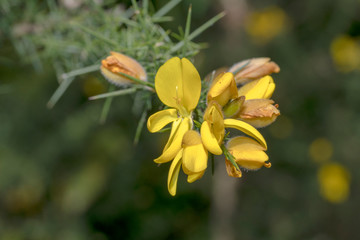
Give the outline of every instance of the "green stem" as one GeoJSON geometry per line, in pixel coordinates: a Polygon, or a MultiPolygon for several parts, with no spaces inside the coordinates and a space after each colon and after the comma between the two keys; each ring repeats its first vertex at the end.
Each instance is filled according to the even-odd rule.
{"type": "Polygon", "coordinates": [[[117,74],[121,75],[139,84],[147,86],[153,88],[151,89],[155,89],[155,85],[152,83],[138,79],[130,75],[124,73],[118,72],[117,74]]]}
{"type": "MultiPolygon", "coordinates": [[[[111,105],[113,98],[114,97],[108,97],[108,99],[107,97],[103,106],[99,122],[101,123],[99,124],[104,124],[107,118],[111,105]]],[[[109,88],[109,92],[113,90],[115,87],[111,85],[109,88]]]]}
{"type": "Polygon", "coordinates": [[[74,77],[69,77],[71,78],[67,78],[62,81],[59,86],[53,94],[47,104],[47,107],[50,109],[54,107],[57,102],[64,93],[69,86],[72,82],[74,79],[74,77]]]}
{"type": "Polygon", "coordinates": [[[146,121],[147,111],[148,110],[144,110],[138,123],[134,140],[134,145],[137,145],[139,141],[142,130],[146,121]]]}
{"type": "Polygon", "coordinates": [[[92,72],[97,71],[100,69],[100,65],[96,64],[97,65],[93,65],[78,69],[71,71],[70,72],[61,74],[61,78],[66,79],[72,77],[73,77],[84,74],[92,72]]]}
{"type": "Polygon", "coordinates": [[[139,88],[135,87],[132,87],[134,88],[123,89],[106,93],[93,96],[89,97],[89,100],[97,100],[99,99],[111,97],[124,95],[134,93],[139,88]]]}
{"type": "MultiPolygon", "coordinates": [[[[191,40],[199,35],[208,28],[210,27],[219,20],[226,15],[224,14],[226,13],[222,12],[220,13],[209,20],[205,23],[190,34],[187,39],[188,41],[192,41],[191,40]]],[[[185,43],[184,40],[182,40],[170,49],[170,53],[173,53],[180,49],[184,44],[185,43]]]]}

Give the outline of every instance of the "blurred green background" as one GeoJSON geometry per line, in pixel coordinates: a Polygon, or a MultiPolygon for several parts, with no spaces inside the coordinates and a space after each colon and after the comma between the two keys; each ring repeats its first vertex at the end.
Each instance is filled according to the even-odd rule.
{"type": "MultiPolygon", "coordinates": [[[[167,15],[174,17],[174,22],[163,24],[165,29],[177,30],[177,26],[185,24],[188,7],[192,3],[192,27],[197,27],[224,9],[228,14],[194,41],[209,43],[208,47],[197,55],[194,63],[202,77],[214,69],[254,57],[269,57],[281,67],[281,73],[273,75],[277,86],[273,98],[279,105],[282,114],[274,124],[261,130],[267,140],[272,167],[254,172],[245,172],[240,180],[227,177],[222,158],[216,158],[215,176],[209,170],[201,180],[188,185],[184,174],[180,174],[177,196],[171,198],[166,189],[168,165],[157,166],[152,160],[159,155],[168,134],[153,134],[143,131],[138,146],[132,145],[137,122],[141,115],[133,105],[134,96],[115,97],[106,124],[98,124],[103,101],[88,102],[87,98],[107,89],[107,82],[97,73],[79,76],[52,110],[47,109],[46,104],[57,86],[55,70],[45,62],[40,69],[34,62],[26,63],[18,54],[14,40],[14,27],[17,23],[37,17],[24,14],[22,8],[12,8],[13,14],[2,15],[10,1],[1,0],[0,62],[0,239],[11,240],[26,239],[298,239],[328,240],[333,239],[355,239],[358,234],[358,213],[360,209],[359,174],[360,160],[360,1],[350,0],[254,1],[236,0],[184,0],[167,15]]],[[[130,1],[105,1],[107,9],[118,3],[125,7],[131,6],[130,1]]],[[[80,5],[70,10],[81,16],[87,2],[79,0],[80,5]]],[[[153,1],[152,5],[158,10],[166,1],[153,1]]],[[[52,14],[48,9],[40,14],[52,14]]],[[[65,0],[53,4],[66,4],[65,0]]],[[[46,2],[33,0],[40,4],[46,2]]]]}

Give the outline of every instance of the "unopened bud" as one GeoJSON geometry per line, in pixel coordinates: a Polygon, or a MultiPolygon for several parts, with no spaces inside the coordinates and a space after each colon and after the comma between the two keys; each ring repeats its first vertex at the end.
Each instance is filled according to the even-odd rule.
{"type": "Polygon", "coordinates": [[[223,107],[223,112],[226,118],[230,118],[238,114],[245,100],[245,97],[243,96],[241,96],[231,101],[223,107]]]}
{"type": "Polygon", "coordinates": [[[110,52],[112,56],[109,56],[101,62],[102,64],[100,69],[104,77],[110,82],[116,85],[121,86],[130,84],[134,84],[134,82],[128,78],[120,74],[122,73],[126,74],[143,81],[147,81],[147,75],[144,69],[137,61],[130,57],[116,52],[110,52]]]}

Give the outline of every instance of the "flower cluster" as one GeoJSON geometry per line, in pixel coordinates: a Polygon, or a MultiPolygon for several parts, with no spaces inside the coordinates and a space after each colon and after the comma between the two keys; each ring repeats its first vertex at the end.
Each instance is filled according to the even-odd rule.
{"type": "Polygon", "coordinates": [[[218,155],[225,154],[225,162],[228,175],[234,177],[241,177],[242,173],[239,167],[252,170],[257,170],[263,166],[271,167],[266,153],[267,147],[265,139],[257,129],[268,125],[275,121],[279,113],[278,107],[270,98],[276,87],[270,74],[279,72],[279,66],[267,58],[259,58],[247,60],[240,62],[223,72],[215,72],[203,82],[205,86],[202,92],[202,84],[200,76],[193,64],[188,59],[175,57],[169,60],[159,68],[155,78],[155,90],[161,102],[169,107],[150,116],[147,122],[149,132],[158,132],[168,124],[172,124],[169,138],[161,155],[153,161],[161,164],[171,161],[167,184],[169,193],[174,196],[176,191],[179,172],[181,167],[187,176],[187,181],[191,183],[201,178],[207,169],[209,154],[218,155]],[[240,130],[243,135],[230,138],[228,137],[227,128],[240,130]]]}

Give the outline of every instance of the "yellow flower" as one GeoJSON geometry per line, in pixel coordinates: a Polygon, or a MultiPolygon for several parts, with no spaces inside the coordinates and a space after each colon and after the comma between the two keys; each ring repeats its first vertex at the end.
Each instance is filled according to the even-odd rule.
{"type": "Polygon", "coordinates": [[[212,101],[216,101],[222,106],[226,105],[229,101],[230,100],[236,98],[238,95],[237,90],[236,83],[234,79],[234,75],[230,72],[226,72],[228,73],[223,73],[219,74],[213,82],[211,87],[209,91],[208,90],[207,98],[208,102],[212,101]]]}
{"type": "Polygon", "coordinates": [[[154,160],[156,163],[164,163],[173,160],[181,149],[183,137],[186,132],[192,128],[192,121],[191,114],[197,105],[201,91],[201,79],[196,69],[188,59],[175,57],[169,60],[163,65],[159,69],[155,77],[155,89],[158,96],[161,101],[170,108],[165,110],[160,111],[150,116],[147,122],[147,127],[150,132],[156,132],[160,130],[168,124],[172,122],[172,127],[170,136],[161,156],[154,160]]]}
{"type": "Polygon", "coordinates": [[[285,13],[281,8],[274,6],[258,11],[256,11],[251,14],[249,18],[246,22],[246,30],[250,36],[252,36],[255,42],[260,44],[264,44],[270,41],[284,30],[286,22],[287,17],[285,13]]]}
{"type": "Polygon", "coordinates": [[[360,68],[360,45],[358,39],[348,36],[344,35],[346,36],[340,36],[336,38],[332,41],[331,48],[331,54],[334,62],[339,71],[346,72],[350,72],[352,71],[360,68]]]}
{"type": "Polygon", "coordinates": [[[120,73],[124,73],[143,81],[147,81],[147,75],[143,67],[137,61],[130,57],[120,53],[116,52],[110,52],[111,56],[109,56],[101,62],[102,64],[100,68],[101,72],[106,79],[110,82],[116,85],[124,85],[133,84],[133,81],[119,74],[120,73]]]}
{"type": "Polygon", "coordinates": [[[254,138],[266,149],[267,147],[266,142],[261,133],[257,131],[254,127],[249,124],[239,120],[233,119],[223,119],[223,115],[220,106],[215,102],[211,102],[208,106],[205,112],[204,117],[204,121],[201,126],[201,135],[202,141],[206,149],[210,152],[216,155],[221,155],[223,152],[221,147],[224,137],[225,132],[225,128],[233,128],[237,129],[254,138]]]}
{"type": "Polygon", "coordinates": [[[234,117],[242,120],[248,123],[257,128],[264,127],[269,125],[275,121],[280,114],[277,104],[273,105],[274,101],[269,99],[272,95],[275,89],[275,84],[271,76],[266,76],[260,79],[251,81],[243,86],[238,90],[238,94],[245,97],[245,100],[241,107],[240,111],[234,117]]]}
{"type": "MultiPolygon", "coordinates": [[[[265,162],[268,161],[268,157],[265,152],[266,148],[254,140],[247,137],[241,136],[230,139],[228,143],[227,142],[227,147],[229,151],[235,158],[235,162],[243,168],[250,170],[256,170],[264,166],[268,168],[272,166],[270,163],[265,162]]],[[[233,167],[227,166],[227,171],[230,176],[241,177],[241,173],[233,167]]]]}
{"type": "Polygon", "coordinates": [[[168,190],[171,195],[175,197],[177,187],[177,183],[180,167],[182,166],[184,173],[188,175],[187,182],[191,183],[201,178],[203,175],[207,167],[208,155],[208,151],[204,147],[201,141],[201,138],[198,132],[191,130],[185,133],[183,137],[182,143],[182,147],[177,154],[171,164],[168,176],[168,190]]]}
{"type": "Polygon", "coordinates": [[[221,145],[225,134],[224,117],[221,110],[221,106],[217,102],[213,101],[209,103],[209,104],[205,112],[204,117],[204,121],[201,126],[201,136],[203,143],[208,150],[212,153],[216,155],[221,155],[222,153],[221,145]]]}

